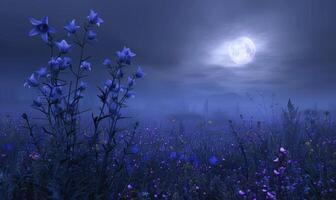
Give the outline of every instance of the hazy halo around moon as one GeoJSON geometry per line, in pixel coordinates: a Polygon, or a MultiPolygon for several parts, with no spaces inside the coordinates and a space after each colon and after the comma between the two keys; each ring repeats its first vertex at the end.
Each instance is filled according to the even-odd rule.
{"type": "Polygon", "coordinates": [[[234,63],[238,65],[244,65],[250,63],[254,59],[256,51],[256,47],[254,43],[250,38],[246,37],[241,37],[229,42],[229,43],[227,48],[229,56],[234,63]]]}

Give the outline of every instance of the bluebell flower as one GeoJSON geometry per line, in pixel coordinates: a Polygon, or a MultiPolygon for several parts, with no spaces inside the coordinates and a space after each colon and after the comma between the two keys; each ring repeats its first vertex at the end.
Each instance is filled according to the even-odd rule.
{"type": "Polygon", "coordinates": [[[48,96],[51,94],[51,88],[48,86],[44,85],[43,87],[42,85],[41,91],[43,95],[48,96]]]}
{"type": "Polygon", "coordinates": [[[46,77],[47,75],[47,68],[45,67],[41,67],[40,69],[36,71],[36,74],[40,77],[46,77]]]}
{"type": "Polygon", "coordinates": [[[105,88],[108,89],[110,89],[112,87],[113,81],[109,79],[110,80],[106,80],[105,84],[105,88]]]}
{"type": "MultiPolygon", "coordinates": [[[[113,92],[115,93],[119,93],[124,91],[124,87],[121,85],[117,83],[118,84],[113,85],[113,92]]],[[[126,98],[129,98],[133,96],[127,96],[126,94],[126,98]]]]}
{"type": "Polygon", "coordinates": [[[131,87],[134,85],[135,80],[131,77],[129,75],[127,82],[128,86],[131,87]]]}
{"type": "Polygon", "coordinates": [[[124,74],[122,70],[120,69],[118,69],[116,74],[117,76],[117,78],[122,78],[124,74]]]}
{"type": "Polygon", "coordinates": [[[127,98],[135,98],[135,93],[136,92],[130,91],[126,93],[125,96],[127,98]]]}
{"type": "Polygon", "coordinates": [[[74,18],[73,20],[69,22],[65,27],[64,25],[64,29],[68,32],[68,35],[76,33],[77,29],[81,28],[79,27],[81,26],[76,25],[76,22],[74,18]]]}
{"type": "Polygon", "coordinates": [[[88,20],[90,24],[93,24],[99,26],[103,23],[103,21],[98,15],[98,13],[93,10],[90,10],[90,12],[88,16],[87,17],[88,20]]]}
{"type": "Polygon", "coordinates": [[[135,75],[137,79],[138,78],[143,78],[145,74],[141,68],[140,65],[137,70],[135,75]]]}
{"type": "Polygon", "coordinates": [[[92,30],[89,30],[87,34],[87,39],[90,40],[95,40],[97,37],[97,33],[92,30]]]}
{"type": "Polygon", "coordinates": [[[54,33],[56,31],[50,25],[49,27],[48,21],[48,17],[45,17],[40,20],[39,20],[32,18],[30,20],[31,24],[35,27],[29,32],[29,36],[32,36],[41,35],[42,40],[46,42],[48,42],[49,37],[48,39],[50,33],[54,33]]]}
{"type": "Polygon", "coordinates": [[[83,61],[81,64],[80,68],[85,71],[91,71],[92,70],[91,65],[91,63],[86,61],[83,61]]]}
{"type": "Polygon", "coordinates": [[[81,81],[78,88],[80,90],[78,91],[83,91],[87,88],[87,84],[85,82],[81,81]]]}
{"type": "Polygon", "coordinates": [[[112,115],[116,114],[117,108],[117,104],[113,103],[110,103],[108,109],[109,107],[109,113],[112,115]]]}
{"type": "Polygon", "coordinates": [[[60,70],[64,70],[70,67],[71,65],[71,58],[67,57],[63,57],[62,62],[61,61],[59,66],[60,70]]]}
{"type": "Polygon", "coordinates": [[[55,43],[61,53],[65,54],[66,53],[70,50],[71,46],[72,45],[68,44],[65,40],[61,40],[63,41],[57,42],[55,43]]]}
{"type": "Polygon", "coordinates": [[[62,96],[63,92],[61,87],[59,85],[58,87],[54,87],[52,88],[50,93],[50,97],[52,101],[57,102],[59,101],[61,96],[62,96]]]}
{"type": "Polygon", "coordinates": [[[52,57],[50,61],[48,63],[52,71],[59,71],[60,69],[60,65],[61,65],[63,61],[61,57],[57,57],[57,58],[52,57]]]}
{"type": "Polygon", "coordinates": [[[106,58],[103,62],[103,65],[109,67],[111,67],[112,63],[111,60],[106,58]]]}
{"type": "Polygon", "coordinates": [[[136,56],[136,54],[132,52],[131,51],[129,48],[124,47],[122,51],[117,51],[117,58],[119,63],[121,64],[125,64],[130,65],[131,63],[131,59],[136,56]]]}
{"type": "Polygon", "coordinates": [[[39,86],[39,82],[37,78],[36,78],[34,73],[28,78],[27,82],[24,83],[24,87],[29,87],[27,88],[35,87],[39,86]]]}
{"type": "Polygon", "coordinates": [[[215,156],[211,156],[209,159],[209,163],[212,165],[216,165],[218,161],[217,157],[215,156]]]}
{"type": "Polygon", "coordinates": [[[80,90],[76,92],[75,98],[79,99],[84,97],[80,90]]]}

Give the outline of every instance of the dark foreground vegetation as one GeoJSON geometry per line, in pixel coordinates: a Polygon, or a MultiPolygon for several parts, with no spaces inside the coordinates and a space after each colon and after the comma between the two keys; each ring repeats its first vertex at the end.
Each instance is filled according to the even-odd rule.
{"type": "MultiPolygon", "coordinates": [[[[88,143],[79,143],[74,145],[75,151],[66,148],[67,142],[43,145],[38,149],[34,141],[22,124],[8,120],[3,121],[1,132],[1,166],[0,170],[1,199],[335,199],[336,159],[336,126],[329,113],[319,113],[311,111],[300,112],[295,109],[292,104],[288,104],[288,108],[284,111],[281,124],[274,124],[245,120],[242,115],[240,120],[230,121],[212,120],[194,121],[192,125],[180,120],[172,119],[164,124],[159,125],[141,126],[137,129],[122,130],[113,138],[115,142],[106,164],[104,163],[107,140],[102,138],[94,147],[88,147],[88,143]]],[[[41,130],[36,137],[51,137],[41,130]]],[[[83,140],[89,140],[84,130],[80,133],[83,140]]]]}

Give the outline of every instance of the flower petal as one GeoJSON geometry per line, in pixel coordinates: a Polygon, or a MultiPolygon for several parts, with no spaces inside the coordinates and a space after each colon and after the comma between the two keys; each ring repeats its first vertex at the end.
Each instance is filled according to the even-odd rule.
{"type": "Polygon", "coordinates": [[[48,41],[48,33],[43,33],[45,34],[41,34],[41,37],[43,41],[47,43],[48,41]]]}
{"type": "Polygon", "coordinates": [[[35,36],[39,34],[39,31],[35,28],[34,28],[29,32],[29,36],[35,36]]]}
{"type": "Polygon", "coordinates": [[[36,26],[42,23],[43,22],[34,18],[30,18],[30,21],[32,25],[36,26]]]}

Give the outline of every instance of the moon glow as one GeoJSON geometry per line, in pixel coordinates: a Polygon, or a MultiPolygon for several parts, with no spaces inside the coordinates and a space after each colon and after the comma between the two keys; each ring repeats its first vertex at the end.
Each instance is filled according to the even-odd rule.
{"type": "Polygon", "coordinates": [[[254,43],[250,38],[246,37],[241,37],[229,43],[228,48],[228,53],[231,59],[235,64],[240,65],[244,65],[250,63],[254,59],[256,52],[256,47],[254,43]]]}

